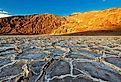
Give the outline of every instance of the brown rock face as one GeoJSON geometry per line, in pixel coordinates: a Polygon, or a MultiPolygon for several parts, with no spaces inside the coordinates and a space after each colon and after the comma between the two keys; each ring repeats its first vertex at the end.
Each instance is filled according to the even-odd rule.
{"type": "Polygon", "coordinates": [[[1,18],[0,21],[0,34],[50,34],[52,30],[56,29],[57,28],[61,25],[61,21],[64,21],[65,19],[61,17],[49,14],[43,14],[41,15],[24,16],[20,16],[16,17],[18,16],[13,17],[1,18]]]}
{"type": "MultiPolygon", "coordinates": [[[[104,30],[105,31],[113,31],[113,33],[121,31],[121,8],[113,8],[104,10],[97,11],[93,11],[81,13],[75,13],[68,16],[57,16],[50,14],[33,15],[29,16],[17,16],[2,18],[0,18],[0,34],[11,34],[34,35],[40,34],[55,35],[68,34],[75,33],[96,32],[94,31],[99,32],[104,30]]],[[[117,34],[119,34],[118,32],[117,34]]]]}

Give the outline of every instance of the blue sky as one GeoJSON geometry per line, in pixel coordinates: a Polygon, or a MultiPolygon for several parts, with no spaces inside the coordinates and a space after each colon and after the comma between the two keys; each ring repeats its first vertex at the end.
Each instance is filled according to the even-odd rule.
{"type": "Polygon", "coordinates": [[[34,14],[49,13],[59,15],[68,15],[74,12],[81,12],[93,10],[99,10],[107,8],[117,7],[121,7],[121,0],[0,0],[0,9],[1,9],[8,12],[9,14],[14,15],[23,15],[34,14]]]}

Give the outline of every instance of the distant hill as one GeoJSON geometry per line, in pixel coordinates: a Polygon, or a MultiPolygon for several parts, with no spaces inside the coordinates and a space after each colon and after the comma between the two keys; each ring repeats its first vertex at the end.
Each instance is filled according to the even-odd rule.
{"type": "Polygon", "coordinates": [[[13,34],[20,35],[121,35],[121,8],[111,8],[109,9],[96,11],[82,12],[84,13],[78,12],[79,13],[74,13],[68,16],[58,16],[51,14],[42,14],[26,16],[14,16],[10,17],[0,18],[0,34],[3,35],[8,35],[10,34],[15,35],[13,34]]]}

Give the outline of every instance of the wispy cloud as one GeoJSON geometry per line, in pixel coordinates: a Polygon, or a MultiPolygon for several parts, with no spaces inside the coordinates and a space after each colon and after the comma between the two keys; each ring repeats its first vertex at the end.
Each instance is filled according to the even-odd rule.
{"type": "Polygon", "coordinates": [[[0,8],[0,18],[7,17],[12,16],[8,14],[10,13],[6,11],[4,11],[4,10],[0,8]]]}

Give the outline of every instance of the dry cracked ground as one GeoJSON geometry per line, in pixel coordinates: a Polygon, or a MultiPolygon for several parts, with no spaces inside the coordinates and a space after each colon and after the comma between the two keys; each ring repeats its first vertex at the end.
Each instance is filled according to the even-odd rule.
{"type": "Polygon", "coordinates": [[[1,36],[0,39],[0,82],[121,82],[121,37],[95,37],[97,36],[91,37],[84,37],[76,36],[78,37],[68,36],[54,36],[42,37],[38,36],[34,37],[10,37],[1,36]]]}

